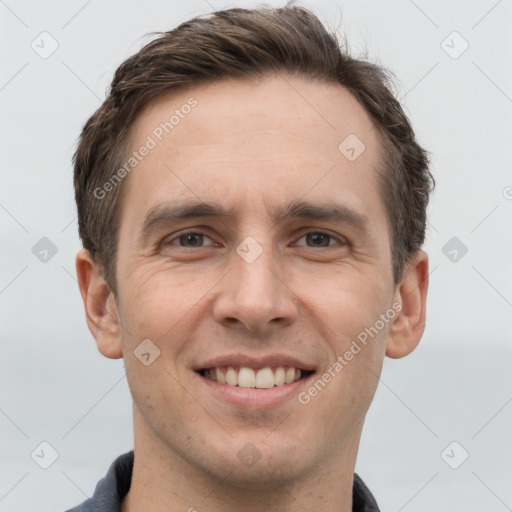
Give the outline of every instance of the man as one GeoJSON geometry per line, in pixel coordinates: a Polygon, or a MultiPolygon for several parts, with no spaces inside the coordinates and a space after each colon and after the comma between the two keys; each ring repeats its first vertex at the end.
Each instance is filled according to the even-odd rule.
{"type": "Polygon", "coordinates": [[[135,450],[119,457],[89,499],[73,511],[329,511],[378,511],[376,501],[354,469],[365,416],[375,393],[384,357],[401,358],[416,348],[424,330],[429,258],[421,249],[425,234],[426,208],[433,183],[426,153],[417,143],[408,120],[386,85],[385,72],[374,65],[349,57],[310,11],[290,5],[282,9],[228,10],[192,20],[152,41],[118,68],[107,99],[84,127],[74,159],[76,196],[83,249],[77,254],[76,267],[88,325],[103,356],[124,359],[133,402],[135,450]]]}

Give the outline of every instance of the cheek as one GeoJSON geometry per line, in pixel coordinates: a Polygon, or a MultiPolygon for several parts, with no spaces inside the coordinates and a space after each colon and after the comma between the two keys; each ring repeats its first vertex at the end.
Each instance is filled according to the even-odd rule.
{"type": "Polygon", "coordinates": [[[206,291],[212,286],[206,276],[201,274],[189,274],[185,275],[177,269],[162,268],[158,269],[147,267],[146,270],[142,267],[130,276],[131,285],[123,299],[123,307],[124,319],[130,339],[147,338],[163,341],[175,337],[173,333],[184,326],[183,319],[192,311],[194,307],[204,296],[206,291]]]}
{"type": "Polygon", "coordinates": [[[130,361],[126,363],[127,378],[134,405],[151,428],[169,440],[175,439],[178,444],[185,442],[182,438],[185,433],[192,434],[204,420],[204,410],[190,394],[183,391],[183,386],[180,382],[186,383],[169,362],[165,362],[165,357],[159,357],[149,366],[145,366],[134,357],[130,357],[130,361]]]}
{"type": "Polygon", "coordinates": [[[369,273],[365,276],[347,273],[321,288],[323,292],[309,295],[309,305],[317,320],[315,330],[320,332],[330,346],[330,354],[323,374],[319,376],[321,381],[317,387],[323,389],[323,383],[329,382],[325,386],[327,393],[321,393],[322,399],[338,405],[342,411],[352,407],[364,414],[374,395],[384,356],[388,332],[393,316],[388,312],[395,313],[391,308],[391,291],[378,275],[373,276],[369,273]]]}
{"type": "Polygon", "coordinates": [[[354,339],[367,328],[374,325],[381,315],[386,312],[391,305],[392,291],[388,283],[383,280],[381,274],[367,267],[362,270],[353,266],[344,266],[329,272],[329,276],[320,276],[315,279],[314,285],[307,283],[293,290],[303,299],[303,303],[313,314],[318,320],[317,324],[324,325],[327,339],[331,339],[337,349],[342,350],[348,341],[354,339]]]}
{"type": "Polygon", "coordinates": [[[338,332],[343,333],[332,342],[333,353],[328,364],[299,398],[309,416],[322,424],[323,432],[329,432],[333,442],[341,442],[348,437],[351,432],[362,424],[374,397],[378,384],[384,356],[387,331],[387,326],[380,331],[370,334],[359,326],[363,325],[360,319],[352,322],[348,319],[338,332]],[[362,332],[366,337],[362,343],[358,337],[362,332]],[[349,331],[355,334],[350,336],[349,331]]]}

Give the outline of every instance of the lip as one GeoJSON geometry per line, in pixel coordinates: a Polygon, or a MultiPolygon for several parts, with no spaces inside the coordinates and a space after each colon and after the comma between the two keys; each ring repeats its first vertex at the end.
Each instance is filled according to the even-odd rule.
{"type": "Polygon", "coordinates": [[[267,367],[293,367],[308,371],[313,371],[317,368],[313,365],[295,357],[285,354],[269,354],[265,356],[257,357],[241,353],[239,354],[229,354],[209,359],[203,362],[193,369],[197,372],[201,370],[218,367],[232,366],[233,367],[246,367],[254,369],[259,369],[267,367]]]}
{"type": "Polygon", "coordinates": [[[292,383],[265,389],[251,388],[246,388],[219,383],[201,375],[197,372],[193,372],[211,394],[218,400],[245,409],[262,409],[280,405],[292,398],[296,398],[300,392],[301,388],[308,386],[315,373],[312,373],[292,383]]]}

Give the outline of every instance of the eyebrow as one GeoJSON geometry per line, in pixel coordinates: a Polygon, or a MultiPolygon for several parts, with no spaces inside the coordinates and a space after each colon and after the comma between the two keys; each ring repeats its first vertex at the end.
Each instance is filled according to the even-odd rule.
{"type": "MultiPolygon", "coordinates": [[[[170,225],[185,219],[208,218],[216,218],[224,222],[232,222],[236,220],[236,214],[234,210],[228,210],[223,206],[216,203],[200,201],[188,201],[180,203],[165,202],[156,205],[149,210],[146,215],[138,236],[140,241],[145,241],[155,229],[161,226],[170,225]]],[[[347,224],[359,231],[364,235],[368,235],[369,220],[367,216],[341,204],[335,203],[324,203],[320,204],[302,201],[292,201],[279,208],[271,207],[270,216],[274,224],[293,219],[300,218],[347,224]]]]}

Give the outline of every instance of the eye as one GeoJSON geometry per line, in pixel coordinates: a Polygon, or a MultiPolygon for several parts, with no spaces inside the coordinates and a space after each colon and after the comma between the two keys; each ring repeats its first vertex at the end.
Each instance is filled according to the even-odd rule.
{"type": "MultiPolygon", "coordinates": [[[[342,246],[347,245],[347,241],[343,237],[335,236],[325,232],[319,231],[310,231],[302,235],[302,236],[294,245],[322,248],[331,247],[337,244],[342,246]],[[304,239],[305,243],[299,242],[304,239]]],[[[198,248],[205,247],[209,245],[214,245],[214,243],[204,244],[207,241],[214,242],[211,238],[200,232],[190,231],[188,232],[184,232],[165,242],[164,245],[171,245],[186,248],[198,248]]]]}
{"type": "Polygon", "coordinates": [[[307,245],[310,243],[309,247],[328,247],[336,244],[331,241],[337,242],[342,245],[346,245],[348,243],[341,237],[336,237],[327,233],[319,231],[310,231],[302,236],[299,240],[306,239],[306,244],[302,244],[297,242],[296,245],[307,245]]]}
{"type": "Polygon", "coordinates": [[[165,245],[179,245],[180,247],[189,248],[204,247],[203,242],[207,240],[213,241],[210,237],[198,232],[186,232],[182,233],[166,242],[165,241],[165,245]],[[177,240],[177,244],[173,243],[177,240]]]}

